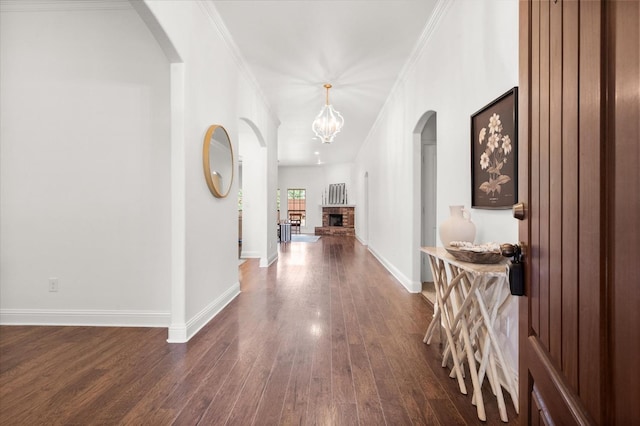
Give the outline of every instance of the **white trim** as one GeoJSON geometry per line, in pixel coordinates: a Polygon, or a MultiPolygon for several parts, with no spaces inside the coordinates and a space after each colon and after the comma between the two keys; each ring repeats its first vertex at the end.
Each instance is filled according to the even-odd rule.
{"type": "Polygon", "coordinates": [[[219,297],[208,305],[187,322],[184,327],[173,326],[169,328],[169,336],[167,340],[168,343],[185,343],[190,339],[234,299],[240,294],[240,286],[239,282],[232,286],[219,297]]]}
{"type": "Polygon", "coordinates": [[[264,105],[267,112],[277,126],[281,123],[277,116],[254,75],[247,64],[241,52],[227,28],[215,6],[211,0],[200,0],[196,3],[200,5],[212,22],[214,27],[221,37],[224,43],[239,69],[240,73],[246,78],[253,88],[264,105]]]}
{"type": "Polygon", "coordinates": [[[187,330],[186,325],[179,326],[177,325],[173,325],[168,328],[168,334],[167,343],[183,343],[188,341],[187,334],[187,330]]]}
{"type": "Polygon", "coordinates": [[[103,10],[127,10],[132,8],[131,3],[127,0],[2,0],[0,3],[0,10],[3,12],[45,12],[50,11],[57,12],[80,11],[103,10]]]}
{"type": "Polygon", "coordinates": [[[248,259],[261,258],[260,253],[259,251],[246,251],[242,250],[241,253],[240,258],[244,259],[248,259]]]}
{"type": "Polygon", "coordinates": [[[356,235],[356,239],[364,246],[368,246],[368,242],[364,241],[357,233],[356,235]]]}
{"type": "Polygon", "coordinates": [[[421,283],[417,283],[412,281],[411,279],[407,277],[391,263],[374,250],[371,246],[368,246],[368,249],[371,253],[406,289],[410,293],[421,293],[421,283]]]}
{"type": "Polygon", "coordinates": [[[268,267],[272,264],[278,259],[278,255],[277,250],[276,252],[272,254],[269,258],[260,258],[260,262],[259,267],[268,267]]]}
{"type": "Polygon", "coordinates": [[[168,35],[153,13],[150,9],[148,4],[141,0],[130,0],[131,5],[136,11],[147,27],[150,31],[165,54],[170,63],[179,63],[183,62],[176,48],[173,44],[168,35]]]}
{"type": "Polygon", "coordinates": [[[146,311],[91,310],[27,309],[0,309],[0,324],[5,325],[59,326],[102,326],[125,327],[168,327],[170,320],[170,312],[146,311]]]}
{"type": "MultiPolygon", "coordinates": [[[[172,63],[170,67],[171,113],[171,320],[169,334],[170,338],[174,338],[175,334],[170,331],[185,329],[186,313],[186,190],[185,129],[185,63],[172,63]]],[[[181,333],[177,333],[179,337],[184,337],[181,333]]]]}

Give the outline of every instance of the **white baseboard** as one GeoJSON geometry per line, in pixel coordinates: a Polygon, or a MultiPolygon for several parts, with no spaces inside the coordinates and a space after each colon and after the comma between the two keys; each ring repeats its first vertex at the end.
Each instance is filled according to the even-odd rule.
{"type": "Polygon", "coordinates": [[[272,254],[269,258],[266,259],[261,257],[259,267],[268,267],[275,262],[278,258],[278,253],[276,250],[276,252],[272,254]]]}
{"type": "Polygon", "coordinates": [[[417,284],[407,277],[400,271],[391,263],[378,253],[370,246],[368,246],[368,249],[393,276],[406,288],[408,292],[413,293],[421,293],[421,284],[417,284]]]}
{"type": "Polygon", "coordinates": [[[140,311],[98,310],[64,310],[42,309],[0,309],[0,324],[5,325],[61,326],[102,326],[125,327],[168,327],[170,322],[170,312],[140,311]]]}
{"type": "Polygon", "coordinates": [[[364,246],[368,246],[368,242],[363,240],[360,236],[356,234],[356,239],[364,246]]]}
{"type": "Polygon", "coordinates": [[[171,325],[168,329],[168,334],[167,343],[184,343],[188,341],[186,323],[181,325],[171,325]]]}
{"type": "Polygon", "coordinates": [[[185,343],[191,338],[236,297],[240,294],[240,285],[239,282],[232,286],[219,297],[208,305],[187,322],[184,326],[176,325],[169,326],[167,343],[185,343]]]}
{"type": "Polygon", "coordinates": [[[246,251],[242,250],[240,256],[242,258],[259,258],[261,257],[259,252],[257,251],[246,251]]]}

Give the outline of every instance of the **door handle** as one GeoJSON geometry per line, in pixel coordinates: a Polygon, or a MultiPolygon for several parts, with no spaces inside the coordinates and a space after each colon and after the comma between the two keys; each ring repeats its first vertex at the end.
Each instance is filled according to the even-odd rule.
{"type": "Polygon", "coordinates": [[[519,220],[524,220],[525,218],[525,204],[521,202],[514,205],[513,205],[512,209],[513,213],[513,217],[519,220]]]}
{"type": "Polygon", "coordinates": [[[511,294],[515,296],[523,296],[525,291],[525,279],[522,249],[523,243],[513,245],[507,243],[501,245],[501,254],[506,257],[512,259],[509,263],[509,269],[508,274],[510,290],[511,294]]]}

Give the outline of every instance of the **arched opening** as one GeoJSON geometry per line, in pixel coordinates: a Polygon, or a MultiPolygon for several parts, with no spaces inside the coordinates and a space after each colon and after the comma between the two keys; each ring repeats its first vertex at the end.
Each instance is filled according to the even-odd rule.
{"type": "Polygon", "coordinates": [[[171,187],[171,314],[167,342],[172,343],[182,343],[189,340],[186,317],[186,228],[185,224],[186,210],[185,202],[186,192],[184,183],[186,178],[184,126],[185,78],[185,68],[182,58],[163,27],[145,2],[131,2],[132,6],[146,25],[163,51],[170,63],[170,68],[171,152],[170,179],[171,187]]]}
{"type": "Polygon", "coordinates": [[[368,245],[369,243],[369,173],[365,171],[364,180],[364,214],[363,239],[365,244],[368,245]]]}
{"type": "Polygon", "coordinates": [[[437,239],[437,115],[435,111],[426,111],[419,120],[414,130],[414,142],[419,153],[416,160],[414,177],[417,199],[414,214],[415,236],[414,240],[415,246],[415,261],[414,276],[418,282],[418,286],[429,300],[433,301],[433,279],[428,259],[419,249],[424,246],[435,246],[437,239]]]}
{"type": "Polygon", "coordinates": [[[251,120],[241,117],[238,129],[239,157],[238,161],[239,191],[239,210],[238,214],[239,222],[238,232],[239,236],[239,255],[240,259],[259,258],[261,266],[267,263],[267,188],[266,184],[267,168],[267,150],[265,141],[256,125],[251,120]]]}

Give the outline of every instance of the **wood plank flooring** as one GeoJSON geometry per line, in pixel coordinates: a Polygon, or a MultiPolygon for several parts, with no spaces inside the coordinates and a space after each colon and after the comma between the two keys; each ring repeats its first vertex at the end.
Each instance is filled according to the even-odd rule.
{"type": "MultiPolygon", "coordinates": [[[[256,260],[246,261],[240,268],[242,293],[187,344],[167,344],[167,329],[0,326],[0,424],[5,425],[171,425],[317,425],[408,425],[501,424],[495,400],[485,385],[487,423],[478,422],[470,395],[459,394],[455,380],[448,378],[448,370],[441,367],[441,347],[437,342],[429,347],[421,342],[433,310],[420,294],[409,294],[354,237],[323,237],[316,243],[282,243],[279,260],[269,268],[259,268],[256,260]]],[[[513,424],[519,419],[508,402],[509,417],[513,424]]]]}

